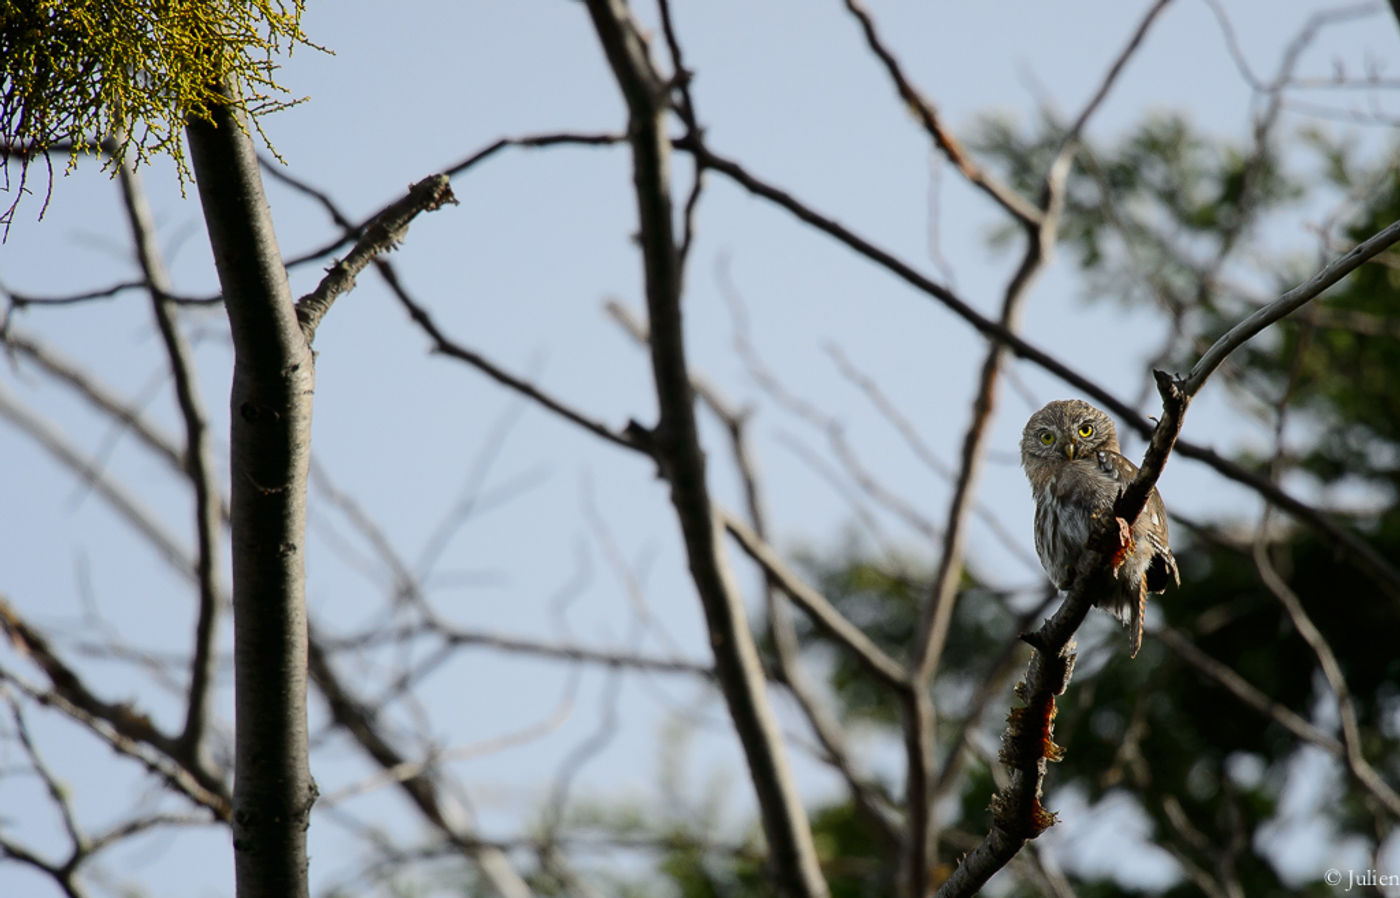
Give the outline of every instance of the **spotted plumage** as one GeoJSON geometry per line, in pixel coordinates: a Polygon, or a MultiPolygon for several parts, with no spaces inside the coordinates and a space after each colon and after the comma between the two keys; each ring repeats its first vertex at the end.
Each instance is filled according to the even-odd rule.
{"type": "MultiPolygon", "coordinates": [[[[1042,565],[1058,589],[1068,588],[1076,562],[1100,516],[1110,512],[1118,496],[1135,475],[1138,467],[1122,455],[1113,422],[1105,413],[1078,399],[1051,402],[1031,417],[1021,435],[1021,459],[1035,498],[1035,545],[1042,565]]],[[[1177,566],[1169,546],[1166,512],[1159,493],[1154,489],[1131,531],[1131,539],[1116,574],[1116,588],[1111,594],[1096,598],[1095,604],[1115,614],[1130,630],[1130,654],[1136,656],[1141,640],[1142,617],[1148,593],[1162,593],[1170,583],[1180,584],[1177,566]]]]}

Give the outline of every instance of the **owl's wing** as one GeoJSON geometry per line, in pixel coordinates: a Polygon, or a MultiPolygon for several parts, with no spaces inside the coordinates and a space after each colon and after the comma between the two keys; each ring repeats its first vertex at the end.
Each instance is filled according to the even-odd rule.
{"type": "MultiPolygon", "coordinates": [[[[1146,538],[1152,548],[1152,555],[1145,574],[1147,590],[1153,593],[1163,592],[1170,583],[1180,586],[1179,570],[1169,545],[1167,516],[1163,502],[1158,492],[1154,487],[1134,528],[1134,535],[1139,538],[1146,538]]],[[[1105,450],[1097,453],[1098,463],[1105,474],[1120,484],[1120,489],[1124,489],[1136,474],[1138,469],[1134,463],[1119,453],[1105,450]]]]}

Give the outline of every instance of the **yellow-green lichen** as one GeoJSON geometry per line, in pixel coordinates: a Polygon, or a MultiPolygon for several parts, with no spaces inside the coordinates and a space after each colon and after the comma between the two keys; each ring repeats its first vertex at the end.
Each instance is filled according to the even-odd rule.
{"type": "Polygon", "coordinates": [[[307,42],[300,26],[302,3],[297,0],[0,0],[0,157],[7,167],[3,188],[14,191],[9,210],[18,202],[29,160],[66,150],[71,163],[79,154],[105,142],[114,156],[140,164],[153,154],[167,154],[175,160],[183,177],[187,172],[180,135],[187,120],[206,117],[215,105],[231,104],[248,113],[250,119],[293,102],[273,78],[277,56],[307,42]],[[10,178],[12,159],[19,163],[18,184],[10,178]]]}

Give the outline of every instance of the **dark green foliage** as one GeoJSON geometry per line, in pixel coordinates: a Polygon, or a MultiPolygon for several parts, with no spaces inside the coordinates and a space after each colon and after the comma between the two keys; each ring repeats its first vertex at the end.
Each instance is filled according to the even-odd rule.
{"type": "MultiPolygon", "coordinates": [[[[1181,115],[1150,116],[1116,146],[1104,148],[1084,147],[1068,188],[1060,241],[1073,249],[1085,278],[1086,296],[1093,298],[1115,297],[1127,304],[1145,303],[1178,312],[1189,307],[1198,311],[1215,308],[1214,265],[1266,214],[1302,197],[1302,188],[1283,173],[1275,147],[1267,143],[1255,152],[1211,140],[1195,131],[1181,115]]],[[[983,124],[974,144],[1008,171],[1011,182],[1032,196],[1039,188],[1042,174],[1062,140],[1062,131],[1053,125],[1022,134],[1007,122],[994,119],[983,124]]],[[[1015,232],[1009,229],[994,236],[997,242],[1010,238],[1015,232]]]]}

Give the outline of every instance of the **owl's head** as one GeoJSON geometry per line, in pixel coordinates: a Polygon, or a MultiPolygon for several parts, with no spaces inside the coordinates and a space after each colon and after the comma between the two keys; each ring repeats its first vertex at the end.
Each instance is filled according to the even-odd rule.
{"type": "Polygon", "coordinates": [[[1023,431],[1021,442],[1021,451],[1023,466],[1034,459],[1063,461],[1083,457],[1100,450],[1120,451],[1114,424],[1107,414],[1081,400],[1059,400],[1048,404],[1031,416],[1023,431]]]}

